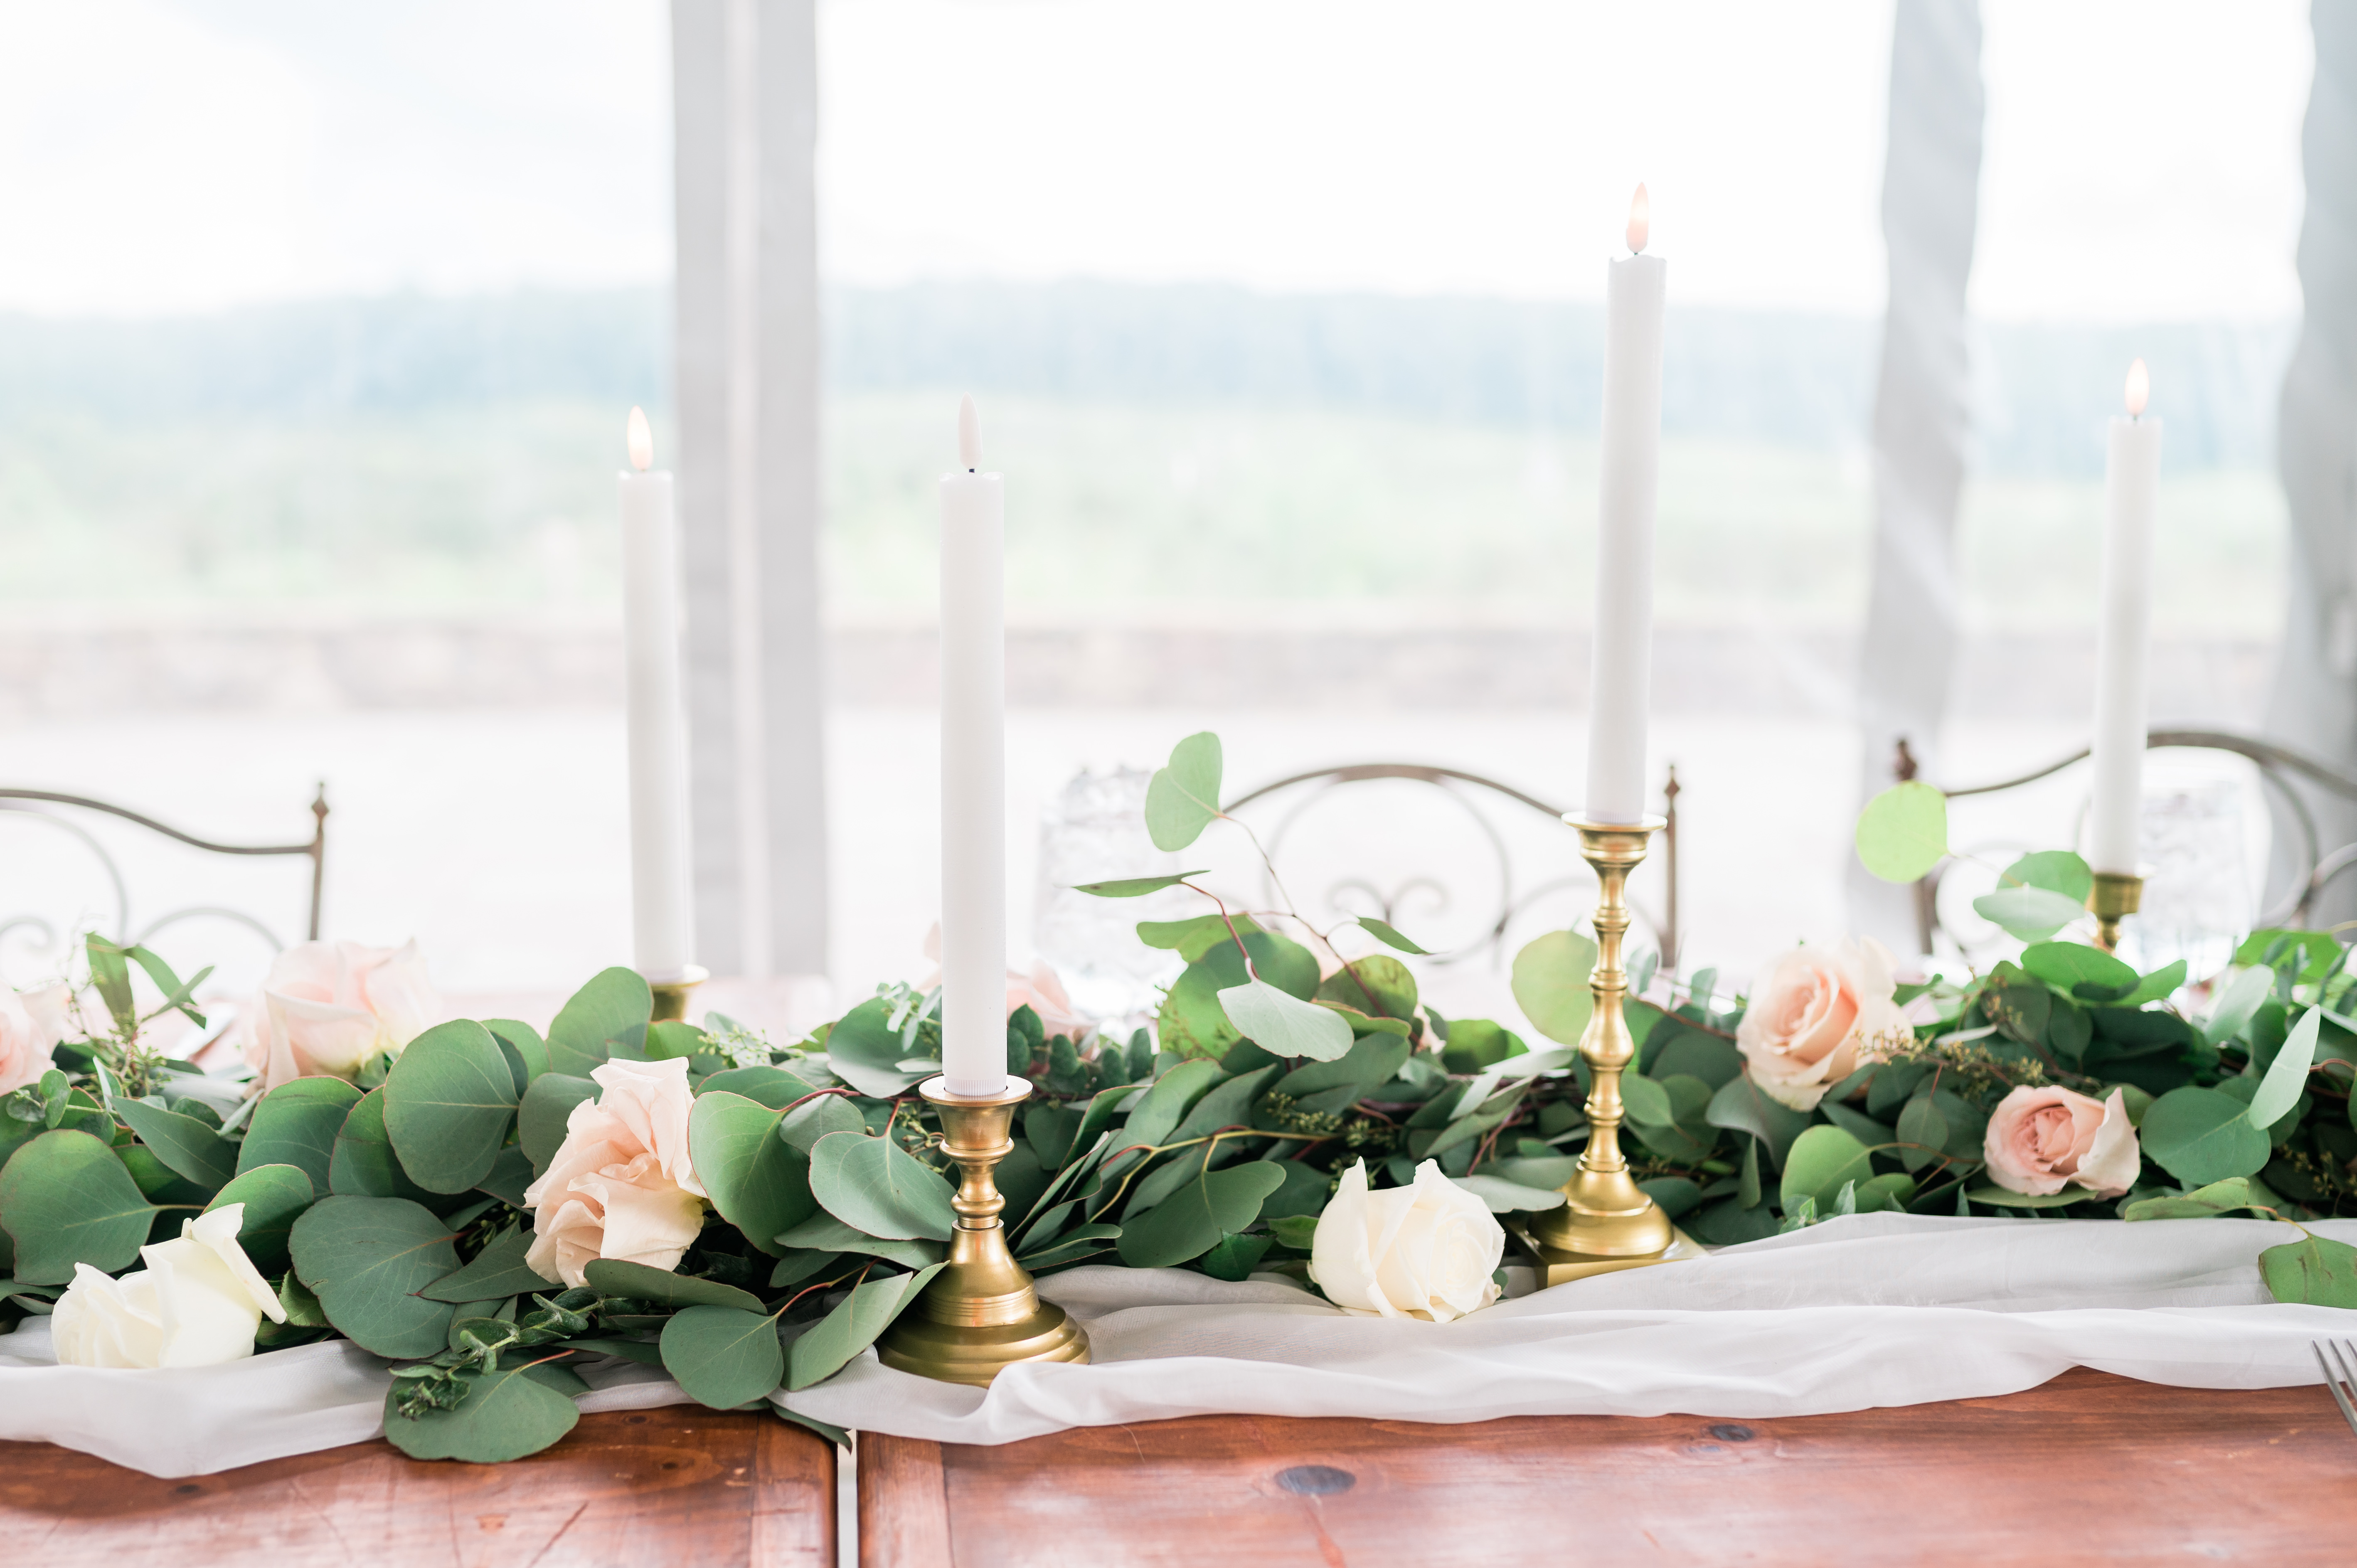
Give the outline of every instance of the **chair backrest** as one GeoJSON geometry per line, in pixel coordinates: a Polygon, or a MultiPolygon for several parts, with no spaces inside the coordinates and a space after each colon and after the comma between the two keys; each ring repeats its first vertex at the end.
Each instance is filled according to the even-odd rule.
{"type": "MultiPolygon", "coordinates": [[[[2357,774],[2282,745],[2227,731],[2158,728],[2147,733],[2147,749],[2178,748],[2230,753],[2253,763],[2262,784],[2283,807],[2298,837],[2288,857],[2297,875],[2278,904],[2258,915],[2257,924],[2264,929],[2303,920],[2318,895],[2334,879],[2357,863],[2357,844],[2325,847],[2309,805],[2292,783],[2296,779],[2346,799],[2357,800],[2357,774]]],[[[2084,747],[2018,777],[1969,787],[1941,789],[1950,800],[2007,792],[2047,779],[2089,757],[2092,752],[2084,747]]],[[[1917,922],[1925,952],[1936,936],[1944,934],[1961,949],[1963,944],[1943,922],[1936,901],[1944,864],[1917,883],[1917,922]]],[[[1899,740],[1893,771],[1900,781],[1915,779],[1918,768],[1906,739],[1899,740]]]]}
{"type": "MultiPolygon", "coordinates": [[[[303,856],[311,862],[304,937],[315,940],[319,935],[328,807],[323,782],[309,807],[316,827],[307,843],[280,844],[229,844],[208,840],[113,803],[59,791],[0,788],[0,811],[62,836],[89,856],[112,896],[112,920],[99,919],[101,933],[123,944],[149,944],[157,934],[183,921],[202,918],[220,918],[252,930],[275,951],[286,945],[279,931],[249,912],[209,903],[185,905],[149,916],[136,907],[116,853],[92,827],[91,817],[114,819],[210,854],[247,857],[303,856]]],[[[61,957],[74,933],[38,908],[0,907],[0,940],[18,932],[30,932],[38,944],[61,957]]],[[[27,895],[12,889],[6,892],[12,901],[27,895]]]]}
{"type": "MultiPolygon", "coordinates": [[[[1271,862],[1282,865],[1285,841],[1305,819],[1351,787],[1398,780],[1429,787],[1456,808],[1488,852],[1497,892],[1474,938],[1432,956],[1436,962],[1453,963],[1484,954],[1501,958],[1509,927],[1540,900],[1595,880],[1587,872],[1546,879],[1519,889],[1508,836],[1478,802],[1503,805],[1515,817],[1528,812],[1555,824],[1571,844],[1563,809],[1497,780],[1450,768],[1405,763],[1362,763],[1315,769],[1266,783],[1232,799],[1222,810],[1232,813],[1260,801],[1283,808],[1261,840],[1271,862]]],[[[1355,866],[1321,889],[1322,901],[1330,908],[1365,914],[1392,922],[1408,899],[1420,896],[1448,908],[1460,881],[1447,869],[1419,865],[1382,886],[1355,866]]],[[[1665,826],[1658,843],[1663,889],[1657,908],[1631,893],[1635,914],[1654,935],[1663,973],[1675,972],[1678,948],[1677,800],[1681,790],[1673,764],[1663,792],[1665,826]]]]}

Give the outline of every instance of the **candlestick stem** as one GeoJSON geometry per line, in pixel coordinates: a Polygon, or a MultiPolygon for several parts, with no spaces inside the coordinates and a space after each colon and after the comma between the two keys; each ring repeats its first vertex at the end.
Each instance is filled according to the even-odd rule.
{"type": "Polygon", "coordinates": [[[951,1204],[957,1215],[947,1265],[877,1343],[883,1364],[940,1380],[987,1386],[1003,1368],[1022,1361],[1087,1362],[1088,1336],[1060,1307],[1039,1300],[1031,1275],[1014,1260],[1000,1218],[1006,1200],[995,1185],[995,1168],[1013,1149],[1011,1129],[1014,1108],[1031,1093],[1028,1082],[1010,1077],[1003,1090],[985,1095],[952,1094],[942,1076],[923,1082],[919,1092],[938,1110],[945,1152],[960,1167],[963,1180],[951,1204]]]}
{"type": "Polygon", "coordinates": [[[1619,1144],[1625,1107],[1620,1090],[1621,1074],[1634,1058],[1634,1045],[1624,1013],[1628,979],[1623,961],[1624,938],[1631,918],[1626,897],[1626,879],[1646,853],[1650,835],[1665,824],[1656,816],[1634,824],[1604,823],[1568,815],[1565,820],[1579,833],[1583,854],[1600,878],[1599,902],[1594,918],[1598,954],[1589,981],[1594,1010],[1578,1044],[1592,1078],[1586,1111],[1592,1130],[1571,1179],[1564,1187],[1565,1204],[1538,1217],[1529,1228],[1544,1263],[1550,1251],[1577,1262],[1652,1261],[1665,1252],[1675,1240],[1669,1219],[1634,1182],[1619,1144]]]}
{"type": "Polygon", "coordinates": [[[2096,918],[2095,944],[2106,953],[2115,952],[2123,917],[2138,912],[2143,878],[2134,874],[2095,872],[2093,885],[2086,904],[2096,918]]]}

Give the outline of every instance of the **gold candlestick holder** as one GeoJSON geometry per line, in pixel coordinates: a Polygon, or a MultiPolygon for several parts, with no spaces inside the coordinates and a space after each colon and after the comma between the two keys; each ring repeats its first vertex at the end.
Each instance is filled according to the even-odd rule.
{"type": "Polygon", "coordinates": [[[1636,1053],[1624,1013],[1628,979],[1623,963],[1623,940],[1631,918],[1626,897],[1627,877],[1646,854],[1651,835],[1664,825],[1664,818],[1648,816],[1636,824],[1604,823],[1568,814],[1565,819],[1580,835],[1582,854],[1600,878],[1599,903],[1594,918],[1598,952],[1589,984],[1595,1006],[1577,1047],[1591,1072],[1591,1088],[1585,1108],[1592,1131],[1576,1169],[1563,1188],[1564,1204],[1515,1227],[1538,1266],[1544,1286],[1585,1275],[1701,1255],[1701,1250],[1680,1233],[1631,1175],[1618,1141],[1625,1112],[1619,1080],[1636,1053]]]}
{"type": "Polygon", "coordinates": [[[2138,912],[2144,877],[2138,875],[2098,872],[2093,874],[2093,885],[2087,900],[2087,906],[2096,918],[2095,945],[2107,953],[2115,952],[2123,918],[2138,912]]]}
{"type": "Polygon", "coordinates": [[[689,964],[675,977],[649,983],[654,1002],[651,1022],[681,1021],[685,1019],[690,993],[710,978],[709,972],[699,966],[689,964]]]}
{"type": "Polygon", "coordinates": [[[995,1185],[995,1168],[1012,1150],[1011,1125],[1014,1108],[1032,1092],[1028,1082],[1011,1076],[1001,1092],[969,1097],[952,1093],[943,1076],[922,1083],[920,1094],[939,1112],[945,1153],[960,1166],[963,1180],[952,1202],[957,1217],[947,1264],[877,1342],[883,1364],[940,1380],[987,1387],[1004,1367],[1025,1361],[1087,1362],[1090,1353],[1086,1333],[1062,1308],[1039,1300],[1031,1275],[1015,1261],[999,1217],[1006,1200],[995,1185]]]}

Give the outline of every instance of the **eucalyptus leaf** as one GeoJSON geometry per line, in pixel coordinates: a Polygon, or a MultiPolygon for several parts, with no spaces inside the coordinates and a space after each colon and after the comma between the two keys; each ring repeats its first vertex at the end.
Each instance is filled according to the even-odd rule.
{"type": "Polygon", "coordinates": [[[857,1285],[827,1316],[794,1341],[790,1351],[786,1387],[797,1391],[830,1377],[874,1342],[922,1291],[942,1266],[936,1264],[914,1273],[868,1280],[857,1285]]]}
{"type": "Polygon", "coordinates": [[[2070,851],[2051,850],[2029,853],[2018,859],[2002,873],[2001,886],[2041,888],[2070,898],[2083,914],[2085,903],[2094,888],[2093,874],[2085,860],[2070,851]]]}
{"type": "Polygon", "coordinates": [[[567,1002],[551,1024],[546,1041],[549,1070],[585,1079],[596,1067],[615,1057],[632,1060],[642,1057],[652,1010],[652,993],[645,979],[630,969],[612,966],[593,977],[567,1002]]]}
{"type": "Polygon", "coordinates": [[[1524,946],[1512,960],[1511,991],[1525,1016],[1541,1034],[1561,1045],[1577,1046],[1594,1007],[1588,983],[1598,953],[1595,942],[1566,930],[1544,934],[1524,946]]]}
{"type": "Polygon", "coordinates": [[[391,1444],[415,1460],[449,1459],[479,1464],[502,1463],[544,1450],[570,1433],[580,1417],[575,1400],[531,1374],[533,1369],[527,1359],[502,1365],[497,1371],[468,1374],[464,1396],[453,1410],[429,1410],[414,1418],[401,1415],[396,1407],[404,1388],[398,1380],[386,1393],[383,1436],[391,1444]]]}
{"type": "Polygon", "coordinates": [[[2083,902],[2039,886],[2007,886],[1973,899],[1975,911],[2016,939],[2027,942],[2043,941],[2088,913],[2083,902]]]}
{"type": "Polygon", "coordinates": [[[855,1253],[881,1258],[914,1271],[942,1261],[945,1250],[942,1242],[920,1239],[878,1239],[856,1230],[822,1210],[775,1238],[780,1248],[790,1251],[805,1250],[833,1253],[855,1253]]]}
{"type": "Polygon", "coordinates": [[[1414,1020],[1418,1004],[1418,987],[1412,972],[1403,961],[1383,953],[1357,958],[1321,981],[1314,993],[1315,1000],[1339,1003],[1372,1018],[1414,1020]]]}
{"type": "Polygon", "coordinates": [[[1181,884],[1187,877],[1206,875],[1200,870],[1170,875],[1101,881],[1075,886],[1072,890],[1095,897],[1115,898],[1143,897],[1181,884]]]}
{"type": "Polygon", "coordinates": [[[1150,838],[1157,847],[1167,852],[1188,848],[1219,814],[1218,803],[1222,776],[1222,754],[1219,737],[1210,731],[1182,738],[1173,748],[1168,764],[1151,777],[1144,813],[1150,838]]]}
{"type": "Polygon", "coordinates": [[[17,1149],[0,1174],[0,1226],[16,1243],[15,1279],[25,1284],[63,1284],[71,1282],[78,1261],[112,1273],[135,1262],[156,1212],[109,1144],[85,1132],[62,1128],[43,1133],[17,1149]]]}
{"type": "Polygon", "coordinates": [[[2131,1221],[2193,1218],[2211,1218],[2238,1210],[2272,1208],[2272,1195],[2255,1189],[2251,1178],[2239,1176],[2210,1184],[2182,1195],[2156,1197],[2129,1203],[2121,1212],[2121,1219],[2131,1221]]]}
{"type": "Polygon", "coordinates": [[[293,1165],[306,1173],[318,1194],[329,1190],[331,1155],[338,1134],[362,1091],[344,1080],[325,1077],[304,1077],[288,1081],[263,1096],[250,1117],[238,1155],[239,1172],[271,1164],[293,1165]]]}
{"type": "Polygon", "coordinates": [[[2263,1131],[2273,1126],[2297,1106],[2313,1063],[2322,1018],[2320,1011],[2310,1008],[2292,1028],[2259,1085],[2247,1112],[2250,1124],[2263,1131]]]}
{"type": "Polygon", "coordinates": [[[778,1135],[783,1113],[743,1096],[725,1091],[696,1096],[689,1118],[690,1159],[716,1210],[759,1250],[775,1256],[779,1248],[772,1239],[809,1216],[815,1209],[809,1155],[778,1135]]]}
{"type": "Polygon", "coordinates": [[[729,1308],[750,1314],[761,1314],[767,1310],[759,1297],[738,1287],[710,1279],[685,1275],[626,1260],[601,1259],[590,1262],[583,1272],[589,1287],[608,1295],[685,1306],[704,1305],[729,1308]]]}
{"type": "Polygon", "coordinates": [[[2091,945],[2073,942],[2039,942],[2026,948],[2019,960],[2021,969],[2076,997],[2102,1003],[2126,996],[2137,987],[2140,978],[2127,964],[2091,945]]]}
{"type": "Polygon", "coordinates": [[[1928,874],[1949,852],[1946,795],[1929,784],[1910,779],[1871,798],[1860,813],[1854,835],[1857,856],[1867,870],[1878,878],[1895,883],[1913,883],[1928,874]]]}
{"type": "Polygon", "coordinates": [[[1118,1251],[1124,1262],[1134,1267],[1165,1267],[1183,1263],[1209,1251],[1225,1234],[1244,1231],[1258,1216],[1262,1202],[1286,1182],[1276,1162],[1255,1160],[1205,1174],[1138,1219],[1124,1222],[1118,1251]]]}
{"type": "Polygon", "coordinates": [[[2035,1209],[2061,1207],[2095,1198],[2099,1196],[2089,1189],[2074,1185],[2067,1185],[2058,1192],[2040,1195],[2022,1194],[1991,1185],[1984,1185],[1971,1189],[1966,1196],[1971,1202],[2003,1208],[2035,1209]]]}
{"type": "Polygon", "coordinates": [[[432,1283],[421,1293],[426,1299],[461,1305],[472,1302],[535,1294],[556,1288],[558,1283],[534,1272],[524,1260],[536,1237],[528,1225],[500,1233],[468,1263],[432,1283]]]}
{"type": "Polygon", "coordinates": [[[163,1164],[178,1176],[210,1193],[218,1191],[237,1173],[239,1147],[197,1119],[119,1095],[114,1101],[114,1112],[163,1164]]]}
{"type": "Polygon", "coordinates": [[[488,1019],[481,1023],[499,1043],[510,1065],[517,1094],[521,1096],[533,1079],[551,1070],[546,1041],[531,1025],[514,1019],[488,1019]]]}
{"type": "Polygon", "coordinates": [[[289,1246],[295,1273],[316,1295],[329,1323],[364,1349],[393,1359],[412,1359],[433,1356],[444,1348],[456,1305],[428,1300],[422,1293],[459,1267],[453,1237],[443,1220],[418,1203],[400,1198],[331,1194],[314,1204],[293,1225],[289,1246]]]}
{"type": "Polygon", "coordinates": [[[235,1203],[244,1206],[237,1240],[256,1269],[268,1277],[283,1273],[288,1265],[288,1239],[294,1220],[314,1202],[317,1194],[307,1174],[293,1165],[265,1165],[241,1172],[225,1184],[207,1205],[207,1212],[235,1203]]]}
{"type": "Polygon", "coordinates": [[[2185,1085],[2160,1096],[2147,1112],[2138,1132],[2142,1153],[2188,1187],[2201,1187],[2232,1176],[2256,1175],[2267,1162],[2272,1149],[2266,1134],[2252,1123],[2245,1104],[2214,1090],[2185,1085]]]}
{"type": "Polygon", "coordinates": [[[2200,1026],[2202,1038],[2214,1047],[2236,1037],[2268,997],[2273,984],[2273,973],[2261,966],[2240,969],[2219,994],[2208,1018],[2200,1026]]]}
{"type": "Polygon", "coordinates": [[[789,1144],[807,1154],[819,1139],[834,1132],[864,1132],[866,1123],[855,1101],[841,1094],[828,1094],[811,1100],[786,1112],[779,1125],[779,1136],[789,1144]]]}
{"type": "Polygon", "coordinates": [[[696,1085],[696,1094],[725,1091],[743,1096],[780,1112],[817,1093],[819,1087],[775,1065],[757,1065],[725,1069],[707,1076],[696,1085]]]}
{"type": "Polygon", "coordinates": [[[536,1172],[544,1170],[564,1142],[572,1111],[576,1104],[597,1098],[599,1087],[588,1078],[554,1071],[534,1079],[520,1099],[517,1125],[518,1144],[536,1172]]]}
{"type": "Polygon", "coordinates": [[[1831,1204],[1846,1182],[1866,1182],[1873,1174],[1868,1148],[1847,1132],[1827,1124],[1807,1127],[1792,1144],[1781,1175],[1781,1205],[1789,1217],[1803,1198],[1814,1197],[1821,1208],[1831,1204]]]}
{"type": "Polygon", "coordinates": [[[1363,916],[1359,918],[1359,924],[1387,945],[1397,950],[1413,955],[1426,955],[1430,950],[1419,945],[1384,921],[1363,916]]]}
{"type": "Polygon", "coordinates": [[[1762,1092],[1747,1073],[1727,1081],[1716,1092],[1705,1114],[1708,1124],[1750,1134],[1766,1144],[1771,1161],[1781,1168],[1786,1163],[1794,1142],[1810,1123],[1810,1113],[1789,1108],[1762,1092]]]}
{"type": "Polygon", "coordinates": [[[346,1115],[330,1158],[328,1189],[333,1193],[363,1197],[404,1198],[421,1201],[439,1196],[415,1184],[401,1165],[384,1127],[384,1093],[381,1088],[365,1093],[346,1115]]]}
{"type": "Polygon", "coordinates": [[[1299,1000],[1264,980],[1254,979],[1218,993],[1220,1004],[1235,1030],[1276,1056],[1324,1061],[1339,1058],[1350,1050],[1355,1037],[1348,1021],[1331,1009],[1299,1000]]]}
{"type": "Polygon", "coordinates": [[[2357,1308],[2357,1249],[2340,1241],[2308,1234],[2299,1240],[2262,1251],[2258,1259],[2261,1274],[2274,1299],[2280,1303],[2298,1303],[2350,1309],[2357,1308]]]}
{"type": "MultiPolygon", "coordinates": [[[[950,1239],[956,1217],[951,1206],[951,1187],[940,1174],[901,1148],[894,1140],[845,1131],[825,1135],[812,1147],[808,1180],[818,1203],[839,1220],[868,1235],[888,1240],[924,1238],[945,1242],[950,1239]]],[[[774,1236],[787,1228],[782,1225],[765,1234],[774,1236]]]]}
{"type": "Polygon", "coordinates": [[[889,1025],[890,1008],[886,999],[878,996],[858,1004],[835,1023],[827,1037],[828,1065],[837,1077],[863,1094],[878,1099],[890,1099],[937,1069],[930,1063],[914,1071],[899,1066],[905,1054],[900,1031],[889,1025]]]}
{"type": "Polygon", "coordinates": [[[677,1312],[663,1326],[659,1342],[664,1369],[690,1397],[714,1409],[729,1410],[760,1399],[777,1388],[785,1371],[785,1353],[775,1319],[763,1312],[698,1304],[677,1312]]]}
{"type": "Polygon", "coordinates": [[[479,1023],[461,1019],[436,1026],[412,1039],[393,1065],[383,1085],[385,1129],[405,1173],[427,1190],[447,1194],[469,1190],[490,1174],[514,1121],[520,1098],[509,1059],[498,1040],[479,1023]]]}

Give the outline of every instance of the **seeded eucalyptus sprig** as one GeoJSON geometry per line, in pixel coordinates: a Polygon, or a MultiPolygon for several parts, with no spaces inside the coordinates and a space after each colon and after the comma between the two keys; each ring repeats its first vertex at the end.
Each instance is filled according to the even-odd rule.
{"type": "Polygon", "coordinates": [[[429,1360],[393,1369],[401,1390],[393,1406],[398,1414],[414,1421],[431,1411],[457,1410],[476,1377],[498,1372],[501,1355],[516,1348],[531,1348],[580,1337],[590,1331],[602,1310],[630,1311],[636,1304],[607,1301],[591,1289],[572,1289],[554,1296],[533,1295],[538,1309],[512,1320],[491,1317],[467,1318],[457,1322],[450,1332],[456,1345],[429,1360]]]}

